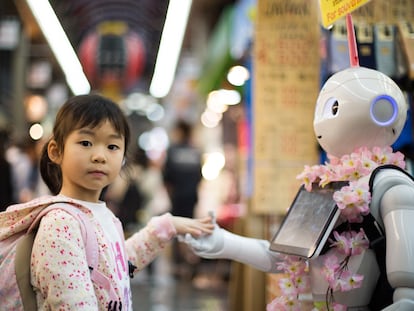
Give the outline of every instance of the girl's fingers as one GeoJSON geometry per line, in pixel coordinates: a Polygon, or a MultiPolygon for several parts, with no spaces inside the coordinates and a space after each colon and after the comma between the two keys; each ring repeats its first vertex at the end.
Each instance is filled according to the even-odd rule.
{"type": "Polygon", "coordinates": [[[202,222],[203,223],[209,223],[213,224],[213,219],[209,216],[206,217],[198,219],[198,221],[202,222]]]}
{"type": "Polygon", "coordinates": [[[202,235],[202,231],[200,230],[195,229],[191,229],[192,232],[188,232],[192,235],[198,237],[202,235]]]}
{"type": "Polygon", "coordinates": [[[194,219],[182,217],[174,217],[175,223],[176,228],[179,234],[188,233],[194,236],[198,237],[204,234],[211,234],[214,229],[214,224],[212,221],[211,217],[207,217],[198,219],[194,219]]]}

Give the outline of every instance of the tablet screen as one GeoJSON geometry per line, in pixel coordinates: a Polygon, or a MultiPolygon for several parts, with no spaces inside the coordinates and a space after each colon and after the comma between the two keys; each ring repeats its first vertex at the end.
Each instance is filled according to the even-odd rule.
{"type": "Polygon", "coordinates": [[[290,208],[279,229],[271,242],[270,249],[273,251],[309,258],[318,256],[333,228],[338,218],[340,213],[333,198],[333,193],[348,184],[346,182],[335,182],[329,184],[322,188],[314,184],[311,192],[309,192],[302,186],[299,190],[290,208]]]}

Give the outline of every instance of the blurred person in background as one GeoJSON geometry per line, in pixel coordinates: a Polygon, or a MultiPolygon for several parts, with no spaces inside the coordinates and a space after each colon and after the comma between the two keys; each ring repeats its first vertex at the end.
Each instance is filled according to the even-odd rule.
{"type": "Polygon", "coordinates": [[[34,198],[43,195],[50,194],[50,192],[47,188],[40,175],[39,164],[39,157],[44,141],[36,141],[29,137],[26,137],[8,148],[6,152],[6,157],[12,168],[12,176],[14,192],[13,197],[14,201],[18,203],[23,203],[29,201],[34,198]]]}
{"type": "MultiPolygon", "coordinates": [[[[111,185],[108,186],[104,193],[104,199],[107,203],[109,207],[124,225],[125,235],[127,236],[145,226],[148,221],[154,216],[158,216],[171,211],[170,201],[162,180],[161,168],[162,164],[149,158],[144,150],[138,148],[132,157],[133,161],[128,167],[126,174],[120,174],[111,185]]],[[[165,251],[157,258],[146,267],[148,277],[157,277],[160,268],[157,268],[159,259],[163,259],[163,265],[169,264],[168,259],[164,260],[170,250],[168,245],[165,251]]],[[[161,268],[169,273],[170,266],[161,268]]]]}
{"type": "Polygon", "coordinates": [[[15,203],[13,196],[14,190],[12,176],[12,167],[6,158],[6,150],[8,142],[8,138],[9,134],[7,130],[1,129],[0,132],[0,173],[1,171],[0,178],[0,211],[4,211],[9,204],[15,203]]]}
{"type": "MultiPolygon", "coordinates": [[[[191,124],[182,120],[178,120],[171,132],[171,143],[167,151],[164,165],[162,171],[163,181],[171,202],[171,214],[175,216],[188,217],[193,218],[196,205],[198,201],[198,188],[202,177],[201,172],[201,151],[193,145],[192,140],[193,129],[191,124]]],[[[193,277],[196,271],[196,265],[200,259],[191,252],[185,244],[176,242],[173,247],[174,273],[176,277],[183,278],[188,278],[193,277]]]]}
{"type": "Polygon", "coordinates": [[[104,199],[107,203],[109,207],[120,220],[122,222],[126,237],[131,233],[135,232],[145,225],[148,219],[145,215],[145,207],[149,199],[149,194],[144,192],[141,185],[142,182],[145,178],[145,173],[148,164],[148,160],[142,150],[137,150],[132,157],[132,163],[128,166],[126,174],[120,174],[113,183],[108,186],[104,193],[104,199]]]}

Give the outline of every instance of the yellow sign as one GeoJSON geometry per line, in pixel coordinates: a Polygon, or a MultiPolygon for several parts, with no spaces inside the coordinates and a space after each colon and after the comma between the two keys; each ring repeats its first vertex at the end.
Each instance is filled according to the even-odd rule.
{"type": "Polygon", "coordinates": [[[327,28],[329,27],[337,20],[365,4],[371,0],[319,0],[320,5],[321,17],[323,26],[327,28]]]}

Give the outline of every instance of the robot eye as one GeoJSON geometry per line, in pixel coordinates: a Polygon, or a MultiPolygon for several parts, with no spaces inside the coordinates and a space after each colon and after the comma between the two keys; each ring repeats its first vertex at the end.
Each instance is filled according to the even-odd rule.
{"type": "Polygon", "coordinates": [[[338,101],[335,100],[335,101],[332,106],[331,111],[332,109],[332,114],[335,115],[337,114],[339,108],[339,104],[338,101]]]}
{"type": "Polygon", "coordinates": [[[328,99],[324,106],[323,115],[325,118],[329,118],[337,115],[339,108],[339,103],[336,98],[332,98],[328,99]]]}
{"type": "Polygon", "coordinates": [[[387,126],[393,123],[397,117],[398,111],[398,106],[394,98],[388,95],[379,95],[373,100],[371,104],[370,111],[371,118],[374,122],[380,126],[387,126]]]}

